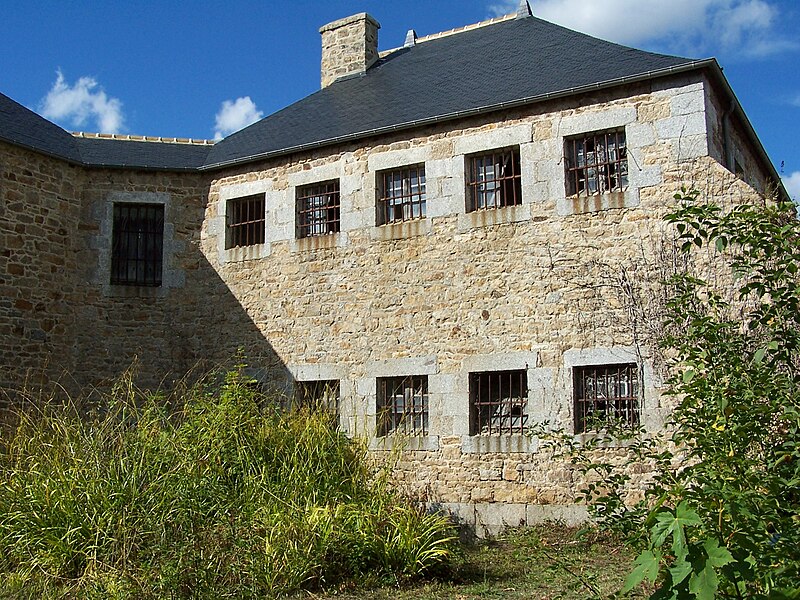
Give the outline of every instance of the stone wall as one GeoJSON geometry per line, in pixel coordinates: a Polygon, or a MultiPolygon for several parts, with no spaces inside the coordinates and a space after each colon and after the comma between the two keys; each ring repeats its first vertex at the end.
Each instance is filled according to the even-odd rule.
{"type": "MultiPolygon", "coordinates": [[[[473,524],[503,522],[510,512],[530,518],[552,514],[534,506],[571,503],[575,484],[567,475],[557,477],[531,437],[469,436],[469,372],[524,369],[528,382],[527,415],[530,423],[546,421],[570,430],[573,422],[572,371],[574,366],[634,362],[639,365],[643,384],[641,419],[647,428],[659,429],[668,410],[662,405],[660,374],[651,361],[649,341],[636,335],[626,285],[634,283],[641,299],[653,294],[660,279],[657,262],[665,257],[663,216],[681,185],[729,184],[732,176],[710,157],[706,116],[707,81],[695,76],[540,105],[533,110],[502,113],[304,155],[225,172],[211,182],[202,243],[203,253],[291,373],[283,389],[291,389],[291,379],[340,379],[342,427],[354,434],[367,436],[376,450],[397,446],[393,437],[376,437],[376,378],[397,375],[427,375],[430,403],[429,434],[401,440],[408,459],[400,463],[401,478],[426,502],[447,504],[473,524]],[[626,132],[631,184],[623,194],[578,199],[565,196],[563,153],[565,136],[621,128],[626,132]],[[471,153],[518,146],[522,165],[522,205],[473,213],[465,213],[465,158],[471,153]],[[375,226],[376,181],[380,170],[425,163],[428,218],[400,224],[375,226]],[[338,178],[341,190],[341,232],[320,238],[295,239],[295,197],[297,186],[338,178]],[[223,241],[227,200],[256,193],[266,196],[266,244],[245,250],[226,250],[223,241]]],[[[561,515],[578,518],[580,510],[561,515]]]]}
{"type": "Polygon", "coordinates": [[[0,403],[8,400],[17,390],[47,387],[49,382],[62,380],[64,374],[72,372],[75,365],[75,307],[78,303],[81,291],[73,275],[78,268],[77,250],[81,245],[79,189],[82,183],[81,169],[57,160],[0,142],[0,403]]]}
{"type": "Polygon", "coordinates": [[[378,32],[380,25],[375,19],[366,13],[361,13],[338,20],[324,26],[319,30],[322,37],[321,86],[325,87],[341,77],[357,73],[362,73],[378,60],[378,32]]]}

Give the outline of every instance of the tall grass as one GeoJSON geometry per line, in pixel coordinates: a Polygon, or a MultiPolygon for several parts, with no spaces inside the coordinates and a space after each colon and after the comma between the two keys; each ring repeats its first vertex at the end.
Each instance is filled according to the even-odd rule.
{"type": "Polygon", "coordinates": [[[219,386],[199,385],[172,402],[139,393],[130,385],[118,385],[102,405],[88,415],[63,407],[23,413],[14,432],[0,442],[0,597],[163,598],[250,598],[279,595],[293,591],[417,577],[448,562],[452,541],[451,530],[444,517],[424,514],[392,491],[385,473],[372,468],[364,445],[337,432],[328,416],[306,412],[281,413],[263,404],[242,376],[233,371],[219,386]]]}

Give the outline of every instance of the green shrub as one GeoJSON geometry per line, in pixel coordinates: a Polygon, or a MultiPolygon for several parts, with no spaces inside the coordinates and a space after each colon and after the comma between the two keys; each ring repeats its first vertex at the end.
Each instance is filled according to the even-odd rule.
{"type": "Polygon", "coordinates": [[[240,598],[272,596],[296,590],[416,577],[447,562],[453,540],[447,519],[424,513],[401,498],[388,486],[386,474],[372,468],[364,445],[339,433],[327,415],[299,411],[286,414],[260,402],[246,378],[234,371],[219,386],[197,385],[176,402],[181,408],[168,411],[165,399],[138,393],[129,385],[118,385],[100,408],[87,415],[66,406],[22,414],[13,436],[0,444],[0,596],[40,598],[70,596],[106,598],[240,598]]]}

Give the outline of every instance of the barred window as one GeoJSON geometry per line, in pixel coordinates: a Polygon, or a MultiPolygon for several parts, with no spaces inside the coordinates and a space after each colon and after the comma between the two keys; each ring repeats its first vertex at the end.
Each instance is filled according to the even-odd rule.
{"type": "Polygon", "coordinates": [[[116,203],[113,207],[112,254],[110,283],[114,285],[149,286],[156,287],[162,285],[164,221],[164,204],[154,204],[116,203]]]}
{"type": "Polygon", "coordinates": [[[638,367],[635,363],[610,365],[575,367],[573,371],[574,381],[575,433],[602,429],[605,425],[613,423],[635,426],[639,424],[639,401],[638,397],[639,385],[638,367]]]}
{"type": "Polygon", "coordinates": [[[228,200],[226,207],[226,249],[263,244],[265,240],[265,198],[262,194],[228,200]]]}
{"type": "Polygon", "coordinates": [[[520,205],[522,201],[520,156],[518,147],[468,156],[466,168],[467,172],[467,212],[516,205],[520,205]]]}
{"type": "Polygon", "coordinates": [[[313,411],[324,411],[334,415],[338,414],[339,390],[339,380],[313,380],[311,381],[296,381],[294,391],[294,406],[300,408],[307,408],[313,411]]]}
{"type": "Polygon", "coordinates": [[[600,133],[591,134],[565,140],[565,167],[567,195],[585,196],[607,192],[624,190],[628,185],[628,169],[626,143],[624,129],[600,133]]]}
{"type": "Polygon", "coordinates": [[[395,432],[425,435],[428,431],[428,377],[424,376],[416,376],[377,378],[377,436],[384,436],[395,432]]]}
{"type": "Polygon", "coordinates": [[[479,372],[469,374],[470,400],[470,435],[502,435],[525,434],[527,427],[526,407],[528,391],[526,370],[511,370],[507,371],[479,372]]]}
{"type": "Polygon", "coordinates": [[[340,231],[340,188],[338,180],[299,187],[296,192],[297,220],[297,237],[301,238],[326,235],[340,231]]]}
{"type": "Polygon", "coordinates": [[[424,218],[426,214],[426,188],[425,169],[424,164],[407,168],[378,172],[378,188],[377,221],[379,225],[406,221],[414,219],[424,218]]]}

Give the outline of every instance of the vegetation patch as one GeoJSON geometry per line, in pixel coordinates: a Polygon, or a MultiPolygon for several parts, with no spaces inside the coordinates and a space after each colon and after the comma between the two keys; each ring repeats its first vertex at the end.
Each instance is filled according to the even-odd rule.
{"type": "Polygon", "coordinates": [[[424,513],[390,489],[387,472],[373,469],[364,446],[339,433],[328,415],[297,411],[285,414],[262,403],[247,378],[232,371],[220,385],[198,384],[178,398],[162,398],[143,394],[123,382],[90,415],[62,406],[21,413],[18,427],[0,443],[0,598],[260,598],[298,591],[406,581],[443,567],[450,558],[454,539],[446,518],[424,513]]]}

